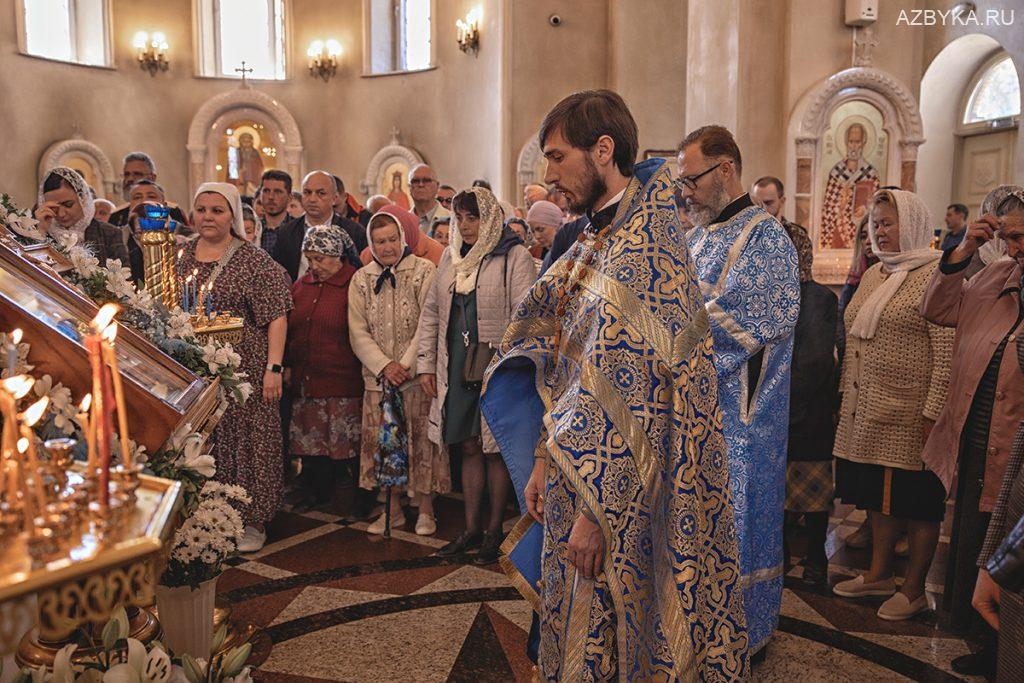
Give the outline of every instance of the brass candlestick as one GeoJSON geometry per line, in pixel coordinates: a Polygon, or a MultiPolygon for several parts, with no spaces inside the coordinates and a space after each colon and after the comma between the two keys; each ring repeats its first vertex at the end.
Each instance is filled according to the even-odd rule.
{"type": "Polygon", "coordinates": [[[142,229],[140,241],[144,259],[144,287],[154,298],[170,308],[178,304],[178,287],[176,271],[175,239],[165,223],[164,229],[142,229]]]}

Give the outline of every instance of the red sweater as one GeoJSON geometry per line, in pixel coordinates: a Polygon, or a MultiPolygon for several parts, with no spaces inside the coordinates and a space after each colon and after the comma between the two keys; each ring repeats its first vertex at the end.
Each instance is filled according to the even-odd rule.
{"type": "Polygon", "coordinates": [[[364,386],[360,364],[351,346],[348,323],[348,286],[357,268],[345,262],[341,269],[325,282],[317,281],[309,271],[294,283],[291,290],[294,306],[289,315],[285,364],[291,371],[290,392],[296,396],[301,395],[312,398],[355,398],[363,396],[364,386]]]}

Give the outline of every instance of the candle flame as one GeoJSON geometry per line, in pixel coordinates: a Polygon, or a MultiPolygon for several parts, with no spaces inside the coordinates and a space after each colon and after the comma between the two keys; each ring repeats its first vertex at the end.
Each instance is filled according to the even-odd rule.
{"type": "Polygon", "coordinates": [[[106,328],[111,322],[116,314],[121,310],[117,304],[109,303],[101,307],[97,315],[92,321],[92,326],[94,330],[100,331],[106,328]]]}
{"type": "Polygon", "coordinates": [[[31,427],[39,421],[44,413],[49,403],[49,397],[43,397],[26,409],[22,415],[22,419],[27,426],[31,427]]]}
{"type": "Polygon", "coordinates": [[[192,272],[192,275],[197,277],[198,275],[198,268],[194,268],[192,272]]]}
{"type": "Polygon", "coordinates": [[[118,325],[115,321],[105,328],[101,335],[104,340],[110,343],[114,342],[116,338],[118,329],[118,325]]]}
{"type": "Polygon", "coordinates": [[[193,275],[190,275],[186,277],[185,281],[186,283],[190,283],[192,281],[193,277],[193,275]]]}
{"type": "Polygon", "coordinates": [[[10,336],[10,340],[12,344],[18,344],[22,341],[23,332],[21,328],[17,328],[13,330],[10,336]]]}
{"type": "Polygon", "coordinates": [[[10,393],[17,399],[23,398],[33,386],[35,381],[30,375],[19,375],[3,380],[2,385],[4,389],[10,393]]]}
{"type": "Polygon", "coordinates": [[[83,398],[80,404],[79,412],[86,413],[91,406],[92,402],[92,393],[87,393],[83,398]]]}
{"type": "Polygon", "coordinates": [[[177,258],[180,259],[182,258],[184,251],[184,250],[182,247],[177,253],[177,258]]]}
{"type": "Polygon", "coordinates": [[[18,452],[23,454],[27,451],[29,444],[29,439],[23,437],[18,440],[17,444],[18,452]]]}

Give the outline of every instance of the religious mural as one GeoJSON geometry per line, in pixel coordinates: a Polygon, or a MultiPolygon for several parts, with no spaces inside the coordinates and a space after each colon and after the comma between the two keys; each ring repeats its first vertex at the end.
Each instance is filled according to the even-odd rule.
{"type": "Polygon", "coordinates": [[[824,136],[822,168],[828,170],[822,181],[824,185],[819,240],[819,249],[853,249],[856,225],[866,211],[872,195],[877,191],[886,175],[888,159],[888,137],[883,127],[881,112],[870,103],[860,100],[851,100],[840,105],[831,114],[829,127],[824,136]]]}
{"type": "Polygon", "coordinates": [[[410,168],[409,164],[403,160],[399,160],[386,165],[380,172],[378,176],[376,193],[387,196],[391,201],[406,210],[410,210],[411,202],[409,194],[408,179],[410,168]]]}
{"type": "Polygon", "coordinates": [[[276,168],[277,149],[273,146],[270,134],[262,123],[251,120],[239,120],[228,126],[224,133],[220,147],[217,168],[225,181],[235,185],[243,195],[252,195],[259,186],[261,177],[264,171],[276,168]]]}

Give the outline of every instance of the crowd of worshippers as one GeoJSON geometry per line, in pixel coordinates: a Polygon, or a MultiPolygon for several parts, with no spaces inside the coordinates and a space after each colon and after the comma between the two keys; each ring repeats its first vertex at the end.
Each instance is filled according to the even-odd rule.
{"type": "MultiPolygon", "coordinates": [[[[218,479],[242,485],[253,495],[242,551],[256,551],[265,544],[265,527],[286,500],[300,511],[333,501],[337,487],[349,483],[351,518],[369,521],[368,533],[383,534],[390,505],[390,529],[412,524],[416,535],[435,534],[434,497],[457,489],[463,494],[466,527],[438,553],[486,565],[497,560],[511,484],[508,471],[481,414],[478,344],[497,346],[529,287],[602,215],[589,210],[574,216],[561,192],[545,185],[527,185],[519,209],[497,199],[484,180],[464,190],[440,182],[432,167],[420,164],[409,171],[410,207],[394,197],[374,194],[363,207],[329,171],[312,171],[296,186],[284,170],[266,170],[255,197],[242,197],[231,183],[204,183],[185,210],[167,200],[149,156],[137,152],[124,157],[124,208],[94,198],[78,173],[59,167],[43,178],[35,214],[44,233],[78,232],[102,260],[121,259],[141,281],[142,263],[133,220],[144,203],[164,204],[182,227],[185,268],[217,280],[218,305],[244,317],[245,339],[236,348],[261,399],[231,406],[213,436],[218,479]],[[402,395],[408,444],[408,483],[385,496],[378,491],[376,454],[387,395],[402,395]]],[[[799,303],[791,315],[781,307],[771,334],[744,338],[733,385],[720,364],[719,379],[730,459],[743,452],[755,472],[775,425],[781,424],[785,482],[777,494],[736,501],[742,571],[780,580],[775,558],[758,558],[802,527],[806,542],[801,581],[816,586],[829,585],[826,537],[835,498],[866,512],[866,523],[844,540],[851,547],[871,549],[870,569],[830,588],[843,598],[886,597],[876,613],[883,620],[904,620],[930,608],[926,584],[949,499],[955,500],[941,609],[956,627],[983,639],[984,649],[957,662],[963,673],[994,673],[998,641],[1000,666],[1022,666],[1023,596],[999,589],[984,567],[991,554],[1024,513],[1024,303],[1024,187],[1001,186],[990,193],[973,221],[964,205],[952,204],[945,215],[947,233],[939,245],[928,209],[917,194],[891,187],[880,188],[860,216],[850,272],[839,295],[813,280],[812,243],[805,228],[786,218],[784,184],[773,176],[742,184],[740,152],[730,132],[716,125],[694,130],[679,146],[676,204],[689,240],[697,276],[740,310],[770,317],[776,303],[757,286],[723,285],[706,255],[716,235],[706,230],[758,205],[776,219],[798,255],[799,303]],[[779,390],[788,394],[788,416],[770,399],[779,390]],[[902,580],[897,579],[897,557],[907,557],[902,580]],[[740,399],[731,408],[724,396],[734,390],[740,399]]],[[[716,364],[734,361],[716,344],[716,364]]],[[[770,239],[747,231],[734,239],[770,239]]],[[[782,553],[785,572],[791,560],[788,547],[782,553]]]]}

